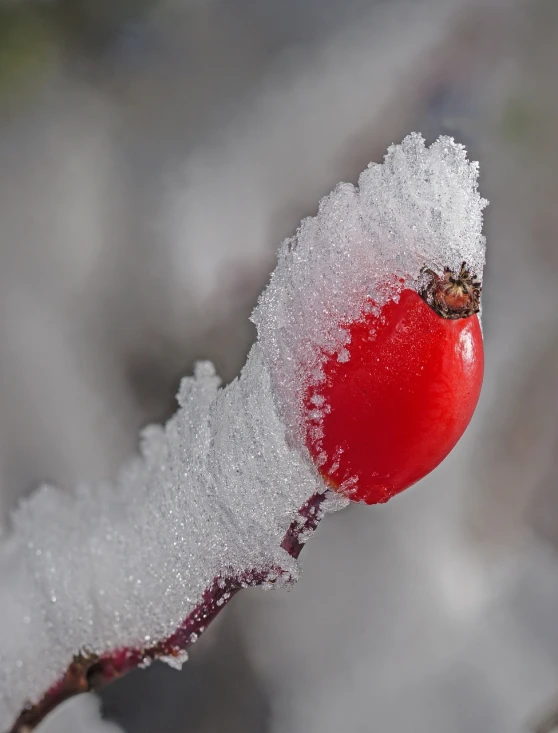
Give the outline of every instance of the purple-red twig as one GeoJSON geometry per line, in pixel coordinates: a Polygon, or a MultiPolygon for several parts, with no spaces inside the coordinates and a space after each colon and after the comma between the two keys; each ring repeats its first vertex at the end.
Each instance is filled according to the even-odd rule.
{"type": "MultiPolygon", "coordinates": [[[[266,570],[247,571],[241,576],[222,576],[215,578],[211,586],[204,593],[201,601],[171,636],[150,647],[142,648],[121,648],[99,655],[83,650],[76,654],[62,678],[46,692],[37,703],[26,705],[12,727],[9,733],[29,733],[54,709],[65,700],[79,693],[98,689],[109,682],[120,677],[134,668],[160,658],[179,658],[193,644],[222,609],[241,588],[255,586],[270,582],[269,572],[274,570],[279,578],[285,572],[279,568],[270,568],[266,570]]],[[[298,558],[307,538],[316,528],[322,516],[321,505],[328,494],[316,493],[300,509],[297,517],[291,524],[281,544],[282,548],[294,558],[298,558]]]]}

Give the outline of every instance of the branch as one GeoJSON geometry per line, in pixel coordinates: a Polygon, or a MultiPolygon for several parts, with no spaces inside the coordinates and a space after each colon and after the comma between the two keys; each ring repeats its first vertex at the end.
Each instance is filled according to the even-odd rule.
{"type": "MultiPolygon", "coordinates": [[[[60,704],[71,697],[84,692],[97,690],[136,667],[144,667],[157,659],[179,668],[187,658],[186,651],[198,638],[229,601],[243,588],[269,584],[271,568],[266,571],[247,571],[241,576],[217,577],[204,593],[201,601],[171,636],[149,647],[139,648],[123,648],[101,655],[84,652],[77,654],[60,680],[50,688],[37,704],[27,704],[8,733],[29,733],[53,710],[60,704]]],[[[293,559],[297,559],[304,545],[328,509],[339,508],[339,501],[329,490],[312,496],[301,508],[296,519],[291,523],[281,545],[293,559]]],[[[274,572],[281,577],[283,570],[275,567],[274,572]]]]}

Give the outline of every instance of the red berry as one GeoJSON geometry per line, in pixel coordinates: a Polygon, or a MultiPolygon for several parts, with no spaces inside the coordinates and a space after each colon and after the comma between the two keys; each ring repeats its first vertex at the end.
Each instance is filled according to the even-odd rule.
{"type": "Polygon", "coordinates": [[[347,326],[351,341],[343,350],[325,357],[323,366],[325,381],[309,389],[305,396],[306,416],[306,442],[312,457],[327,482],[351,499],[369,504],[383,502],[418,481],[436,467],[453,448],[467,427],[478,401],[483,375],[483,342],[478,316],[480,287],[463,264],[457,276],[447,269],[441,278],[428,269],[429,283],[420,294],[410,289],[403,290],[398,301],[389,300],[379,314],[363,314],[362,318],[347,326]]]}

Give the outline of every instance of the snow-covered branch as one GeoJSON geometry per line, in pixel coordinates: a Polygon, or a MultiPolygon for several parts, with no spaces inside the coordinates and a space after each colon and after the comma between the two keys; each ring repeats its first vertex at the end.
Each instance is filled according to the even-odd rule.
{"type": "MultiPolygon", "coordinates": [[[[318,215],[303,222],[296,236],[281,245],[276,269],[253,316],[259,335],[239,378],[223,389],[210,363],[197,364],[194,376],[183,380],[178,396],[179,410],[164,427],[151,426],[142,433],[141,456],[125,467],[115,484],[90,489],[82,486],[71,496],[45,486],[16,510],[12,534],[1,540],[0,561],[4,622],[0,630],[0,730],[29,730],[59,700],[157,658],[178,666],[185,658],[185,650],[237,590],[248,585],[278,586],[293,582],[298,576],[297,556],[323,513],[345,506],[347,500],[327,489],[308,453],[303,435],[305,389],[321,382],[323,357],[341,349],[349,337],[344,327],[372,303],[377,307],[397,296],[396,282],[415,283],[423,266],[439,270],[448,265],[457,270],[464,259],[479,274],[484,261],[484,240],[481,234],[483,200],[477,193],[477,166],[467,161],[464,148],[443,137],[428,149],[419,135],[411,135],[399,146],[392,146],[383,165],[371,165],[360,177],[358,188],[344,183],[321,202],[318,215]]],[[[316,405],[317,430],[322,407],[316,405]]]]}

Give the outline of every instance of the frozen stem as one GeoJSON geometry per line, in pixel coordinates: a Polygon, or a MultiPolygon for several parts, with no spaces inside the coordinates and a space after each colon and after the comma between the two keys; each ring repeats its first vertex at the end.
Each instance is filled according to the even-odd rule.
{"type": "MultiPolygon", "coordinates": [[[[96,690],[139,666],[146,666],[154,660],[163,660],[169,662],[175,657],[178,668],[186,657],[185,652],[200,636],[211,622],[240,589],[272,583],[269,572],[275,570],[278,579],[286,572],[281,568],[271,569],[267,571],[246,571],[242,576],[218,577],[204,593],[200,602],[172,635],[150,647],[116,649],[100,656],[84,649],[76,654],[62,678],[46,692],[39,702],[25,706],[8,733],[30,733],[52,711],[60,704],[71,697],[84,692],[96,690]]],[[[323,515],[322,505],[330,492],[314,494],[302,507],[286,533],[281,546],[293,559],[297,559],[308,537],[316,528],[323,515]]]]}

